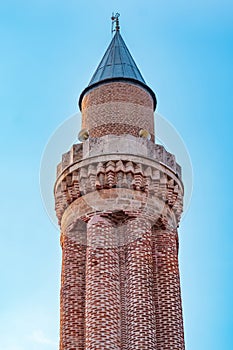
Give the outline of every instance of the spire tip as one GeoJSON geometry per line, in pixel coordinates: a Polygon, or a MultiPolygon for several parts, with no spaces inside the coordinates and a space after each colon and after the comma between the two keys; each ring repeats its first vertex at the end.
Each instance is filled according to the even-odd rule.
{"type": "Polygon", "coordinates": [[[119,18],[120,14],[118,13],[114,14],[113,12],[112,14],[112,18],[111,16],[112,24],[112,34],[115,30],[115,32],[119,32],[120,31],[119,18]],[[114,26],[115,24],[115,28],[114,26]]]}

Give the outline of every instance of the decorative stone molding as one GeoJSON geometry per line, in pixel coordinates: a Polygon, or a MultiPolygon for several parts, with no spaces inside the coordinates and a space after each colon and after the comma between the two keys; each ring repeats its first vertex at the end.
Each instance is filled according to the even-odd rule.
{"type": "Polygon", "coordinates": [[[63,214],[67,207],[75,200],[80,197],[92,192],[98,191],[102,189],[123,188],[144,192],[147,196],[155,196],[160,200],[169,205],[176,213],[177,217],[181,217],[182,209],[183,190],[182,185],[178,179],[170,173],[166,173],[164,169],[149,165],[143,164],[141,159],[139,158],[137,163],[132,161],[127,161],[119,159],[99,162],[97,158],[87,162],[80,162],[75,166],[69,167],[62,176],[58,178],[55,188],[55,209],[60,223],[63,214]]]}
{"type": "Polygon", "coordinates": [[[60,162],[57,166],[57,176],[58,176],[68,167],[72,164],[82,159],[83,155],[83,145],[82,143],[80,144],[76,144],[72,145],[71,149],[67,152],[62,155],[62,162],[60,162]]]}
{"type": "Polygon", "coordinates": [[[111,154],[122,154],[142,156],[156,161],[164,165],[173,170],[176,175],[181,179],[181,169],[180,165],[176,163],[175,156],[167,151],[162,145],[154,144],[152,141],[130,135],[123,135],[119,136],[115,135],[107,135],[99,138],[90,138],[82,144],[74,144],[69,152],[62,155],[62,162],[58,164],[57,171],[57,176],[60,176],[66,169],[68,167],[81,160],[96,156],[111,154]]]}
{"type": "MultiPolygon", "coordinates": [[[[110,190],[101,190],[97,193],[93,192],[77,199],[66,209],[62,217],[61,224],[61,236],[66,236],[75,242],[82,245],[90,245],[86,238],[86,227],[94,220],[99,217],[98,222],[102,220],[107,220],[116,234],[116,239],[115,246],[126,246],[129,242],[127,239],[126,231],[129,221],[142,220],[147,222],[151,229],[159,229],[173,231],[175,232],[178,224],[176,214],[172,208],[162,201],[154,197],[146,197],[145,193],[124,189],[119,189],[115,188],[110,190]]],[[[141,239],[142,233],[140,226],[133,232],[132,240],[141,239]]],[[[105,249],[111,245],[106,240],[105,249]]],[[[61,238],[61,245],[63,245],[63,241],[61,238]]]]}

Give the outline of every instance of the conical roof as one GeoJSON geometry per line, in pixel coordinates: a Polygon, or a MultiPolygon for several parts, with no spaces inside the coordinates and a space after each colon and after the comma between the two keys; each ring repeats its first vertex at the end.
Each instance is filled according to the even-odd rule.
{"type": "Polygon", "coordinates": [[[119,31],[117,31],[112,40],[103,57],[92,78],[88,86],[90,86],[94,84],[107,79],[118,78],[123,78],[134,79],[139,81],[144,84],[146,84],[139,70],[128,49],[119,31]]]}
{"type": "Polygon", "coordinates": [[[116,81],[129,81],[135,84],[139,84],[149,91],[154,101],[154,109],[156,106],[156,98],[154,93],[146,83],[127,47],[119,31],[116,32],[102,59],[90,81],[89,85],[87,87],[82,93],[79,100],[79,105],[81,110],[81,104],[83,96],[85,95],[87,91],[96,86],[105,82],[116,81]]]}

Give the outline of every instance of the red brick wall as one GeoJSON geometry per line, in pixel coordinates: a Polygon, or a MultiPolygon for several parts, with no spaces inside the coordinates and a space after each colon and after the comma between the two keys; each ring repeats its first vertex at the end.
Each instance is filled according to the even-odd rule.
{"type": "Polygon", "coordinates": [[[97,87],[92,90],[85,95],[82,102],[82,128],[88,129],[91,137],[98,137],[109,134],[114,134],[118,135],[123,134],[130,134],[137,136],[140,129],[147,129],[154,140],[154,119],[153,100],[150,94],[141,87],[128,83],[114,82],[112,83],[104,84],[97,87]]]}
{"type": "Polygon", "coordinates": [[[85,288],[86,250],[86,246],[76,243],[75,232],[73,236],[67,236],[67,234],[63,234],[61,238],[62,248],[62,270],[61,279],[60,302],[60,349],[65,350],[71,349],[80,350],[85,349],[85,336],[84,332],[85,314],[85,288]]]}
{"type": "Polygon", "coordinates": [[[120,219],[111,220],[111,215],[106,213],[104,218],[98,215],[92,216],[87,225],[85,223],[62,236],[63,259],[62,265],[61,308],[61,335],[60,350],[91,350],[98,349],[139,350],[143,349],[152,350],[184,350],[184,340],[178,257],[178,238],[176,230],[168,226],[152,226],[149,220],[145,217],[130,218],[125,215],[126,221],[122,224],[120,219]],[[82,235],[87,237],[86,245],[80,244],[80,226],[83,230],[82,235]]]}
{"type": "Polygon", "coordinates": [[[178,236],[176,230],[169,228],[170,227],[158,228],[154,227],[153,231],[153,249],[154,271],[154,283],[155,287],[154,292],[155,300],[157,345],[156,350],[184,350],[184,339],[183,324],[181,299],[180,282],[178,262],[178,236]]]}
{"type": "Polygon", "coordinates": [[[130,241],[126,244],[125,273],[126,305],[127,337],[126,335],[127,343],[123,349],[133,349],[137,350],[146,349],[151,350],[156,349],[155,309],[153,299],[153,267],[151,233],[150,223],[145,218],[141,217],[137,219],[133,219],[128,222],[126,234],[127,240],[130,241]],[[140,238],[135,239],[138,235],[140,238]]]}
{"type": "Polygon", "coordinates": [[[121,328],[120,324],[121,312],[120,291],[119,268],[119,256],[118,247],[115,243],[116,233],[112,224],[108,219],[95,215],[89,221],[87,227],[87,245],[86,268],[86,302],[85,306],[86,322],[86,350],[107,349],[121,350],[121,328]]]}

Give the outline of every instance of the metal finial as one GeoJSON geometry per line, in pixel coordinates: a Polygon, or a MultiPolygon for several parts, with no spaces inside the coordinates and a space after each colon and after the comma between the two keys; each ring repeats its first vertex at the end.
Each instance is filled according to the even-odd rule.
{"type": "Polygon", "coordinates": [[[115,14],[115,16],[113,12],[112,14],[112,18],[111,16],[112,24],[112,34],[114,31],[118,32],[116,31],[120,31],[119,18],[120,14],[118,13],[115,14]],[[115,29],[114,27],[115,24],[115,29]]]}

